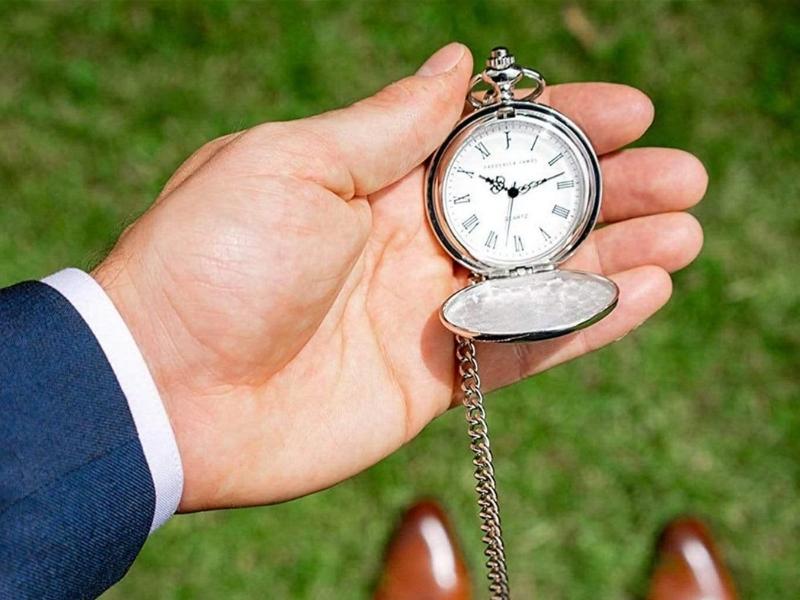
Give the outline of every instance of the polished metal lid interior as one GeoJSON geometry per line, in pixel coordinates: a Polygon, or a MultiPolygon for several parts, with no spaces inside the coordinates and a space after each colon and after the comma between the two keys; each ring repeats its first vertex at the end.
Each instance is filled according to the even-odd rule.
{"type": "Polygon", "coordinates": [[[618,288],[611,280],[599,275],[576,271],[554,269],[509,277],[487,279],[456,292],[442,306],[440,316],[445,326],[456,334],[479,341],[531,341],[551,338],[570,333],[592,324],[607,315],[617,304],[618,288]]]}

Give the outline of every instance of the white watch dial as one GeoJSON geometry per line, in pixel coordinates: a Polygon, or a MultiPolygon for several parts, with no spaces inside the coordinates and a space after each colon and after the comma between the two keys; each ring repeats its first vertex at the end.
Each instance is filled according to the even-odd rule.
{"type": "Polygon", "coordinates": [[[551,255],[555,249],[560,248],[581,224],[588,200],[587,186],[588,168],[586,161],[570,139],[549,123],[532,119],[511,118],[489,122],[478,127],[466,138],[452,157],[443,179],[442,196],[443,213],[453,235],[474,256],[485,263],[509,267],[551,255]]]}

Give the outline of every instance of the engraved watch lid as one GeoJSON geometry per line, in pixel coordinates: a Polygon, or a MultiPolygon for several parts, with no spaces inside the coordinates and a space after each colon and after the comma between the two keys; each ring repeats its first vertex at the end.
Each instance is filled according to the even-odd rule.
{"type": "Polygon", "coordinates": [[[600,275],[577,271],[554,269],[515,276],[486,279],[456,292],[445,301],[440,310],[440,317],[444,325],[455,334],[478,341],[510,342],[543,340],[568,334],[593,324],[611,312],[618,302],[618,288],[614,282],[600,275]]]}

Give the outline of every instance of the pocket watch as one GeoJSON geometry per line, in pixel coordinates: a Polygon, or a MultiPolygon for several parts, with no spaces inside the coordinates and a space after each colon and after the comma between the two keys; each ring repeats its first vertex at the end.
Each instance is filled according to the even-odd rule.
{"type": "Polygon", "coordinates": [[[427,218],[438,241],[454,260],[471,271],[470,284],[445,300],[439,313],[443,325],[456,335],[456,355],[467,414],[489,580],[491,599],[508,599],[508,582],[493,468],[474,342],[531,342],[566,335],[597,322],[615,308],[619,291],[612,281],[600,275],[561,268],[595,226],[601,205],[602,183],[598,158],[586,134],[574,122],[553,108],[536,102],[546,86],[544,78],[537,71],[518,65],[506,47],[493,48],[482,73],[474,76],[466,99],[475,110],[458,123],[433,156],[426,177],[427,218]],[[481,83],[489,87],[482,96],[475,90],[481,83]]]}

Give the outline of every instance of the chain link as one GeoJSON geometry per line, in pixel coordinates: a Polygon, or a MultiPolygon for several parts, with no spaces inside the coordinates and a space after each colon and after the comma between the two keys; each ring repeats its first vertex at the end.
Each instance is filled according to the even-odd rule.
{"type": "Polygon", "coordinates": [[[470,444],[473,455],[474,473],[483,541],[485,545],[484,553],[488,572],[490,600],[509,600],[509,589],[505,553],[502,536],[496,483],[487,425],[477,361],[475,343],[471,340],[456,335],[456,354],[464,399],[470,444]]]}

